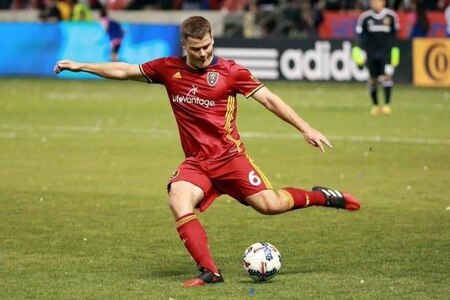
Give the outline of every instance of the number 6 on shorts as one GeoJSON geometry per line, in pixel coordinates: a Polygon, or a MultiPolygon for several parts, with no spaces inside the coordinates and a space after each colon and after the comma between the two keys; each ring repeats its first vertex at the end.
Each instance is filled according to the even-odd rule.
{"type": "Polygon", "coordinates": [[[261,178],[256,174],[254,170],[253,170],[249,172],[248,177],[249,183],[254,186],[257,186],[261,184],[261,178]]]}

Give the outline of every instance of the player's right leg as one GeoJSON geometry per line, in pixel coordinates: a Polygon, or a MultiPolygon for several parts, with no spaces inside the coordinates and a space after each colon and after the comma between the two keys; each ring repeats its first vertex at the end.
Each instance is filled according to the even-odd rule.
{"type": "Polygon", "coordinates": [[[214,283],[223,282],[223,278],[215,264],[210,249],[207,234],[199,220],[195,214],[194,210],[204,198],[204,192],[199,186],[187,181],[171,181],[169,188],[169,206],[175,218],[177,230],[180,238],[183,242],[185,247],[196,262],[199,269],[200,273],[196,278],[187,281],[183,283],[184,287],[202,286],[207,284],[214,283]]]}

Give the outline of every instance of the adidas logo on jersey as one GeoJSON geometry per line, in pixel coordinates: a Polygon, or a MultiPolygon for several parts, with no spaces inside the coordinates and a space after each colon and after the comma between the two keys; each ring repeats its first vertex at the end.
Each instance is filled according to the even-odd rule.
{"type": "Polygon", "coordinates": [[[182,77],[180,72],[179,71],[175,73],[172,77],[172,78],[181,79],[182,77]]]}

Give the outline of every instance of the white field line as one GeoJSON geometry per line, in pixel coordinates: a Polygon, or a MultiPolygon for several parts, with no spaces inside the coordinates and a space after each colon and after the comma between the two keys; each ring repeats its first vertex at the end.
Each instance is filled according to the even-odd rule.
{"type": "MultiPolygon", "coordinates": [[[[127,135],[132,134],[141,135],[145,135],[150,138],[176,138],[177,134],[176,130],[150,128],[146,129],[140,128],[131,128],[117,129],[103,128],[100,126],[87,127],[89,126],[51,126],[41,125],[37,126],[27,125],[22,125],[0,124],[0,138],[5,139],[11,139],[16,138],[22,134],[35,137],[68,138],[76,134],[87,134],[99,137],[106,137],[110,138],[119,137],[116,135],[127,135]]],[[[420,144],[437,145],[450,145],[450,139],[419,137],[395,137],[373,136],[327,136],[332,141],[364,142],[385,143],[420,144]]],[[[289,140],[302,138],[300,134],[290,133],[291,134],[281,133],[245,132],[239,134],[244,138],[289,140]]]]}
{"type": "MultiPolygon", "coordinates": [[[[367,142],[390,143],[419,144],[450,145],[450,139],[428,138],[419,138],[397,137],[368,136],[327,136],[331,141],[335,140],[355,142],[367,142]]],[[[244,132],[240,135],[243,137],[250,138],[286,139],[295,139],[300,137],[300,134],[271,134],[251,132],[244,132]]]]}

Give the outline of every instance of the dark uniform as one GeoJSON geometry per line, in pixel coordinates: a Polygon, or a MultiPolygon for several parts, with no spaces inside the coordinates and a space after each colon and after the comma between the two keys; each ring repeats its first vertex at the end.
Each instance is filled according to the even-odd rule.
{"type": "Polygon", "coordinates": [[[385,8],[378,14],[372,10],[368,10],[359,16],[356,27],[356,32],[358,35],[358,42],[360,47],[366,52],[367,58],[367,64],[371,77],[375,78],[381,75],[393,75],[385,72],[385,66],[390,65],[391,57],[391,49],[396,45],[396,34],[399,28],[399,24],[397,15],[394,11],[387,8],[385,8]]]}
{"type": "Polygon", "coordinates": [[[378,13],[371,9],[366,11],[359,16],[356,26],[356,32],[358,36],[358,46],[366,52],[366,65],[372,79],[369,83],[369,87],[374,105],[378,105],[378,101],[376,97],[376,80],[380,75],[386,75],[381,78],[381,82],[387,94],[385,98],[385,104],[389,104],[390,100],[390,89],[393,85],[392,76],[394,72],[394,66],[391,65],[391,49],[396,46],[396,35],[399,28],[399,23],[397,14],[392,9],[384,8],[378,13]]]}

